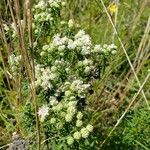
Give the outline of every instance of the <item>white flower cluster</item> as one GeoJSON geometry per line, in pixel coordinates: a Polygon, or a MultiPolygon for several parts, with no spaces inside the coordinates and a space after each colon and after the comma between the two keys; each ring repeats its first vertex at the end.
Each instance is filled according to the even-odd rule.
{"type": "Polygon", "coordinates": [[[108,53],[114,54],[118,51],[116,51],[117,47],[113,44],[109,45],[104,44],[106,45],[100,46],[102,45],[95,45],[94,49],[92,51],[93,53],[97,52],[95,53],[99,53],[110,54],[108,53]]]}
{"type": "Polygon", "coordinates": [[[14,76],[18,74],[19,72],[19,64],[21,60],[21,55],[16,56],[13,54],[8,57],[8,61],[11,71],[11,72],[14,76]]]}
{"type": "Polygon", "coordinates": [[[80,30],[75,36],[71,38],[66,36],[61,36],[61,34],[56,34],[53,38],[51,42],[51,43],[44,45],[40,54],[42,58],[48,58],[48,62],[53,63],[54,61],[61,62],[60,64],[64,63],[63,64],[64,69],[65,68],[66,73],[71,73],[72,75],[72,71],[74,68],[74,74],[79,74],[76,76],[94,76],[96,73],[98,68],[96,67],[102,64],[98,64],[102,58],[102,55],[108,55],[115,54],[116,52],[116,47],[114,44],[108,45],[106,45],[106,44],[102,46],[100,45],[92,45],[90,36],[86,34],[85,33],[83,30],[80,30]],[[73,66],[71,67],[70,68],[70,63],[73,66]],[[54,59],[55,56],[55,60],[54,59]]]}
{"type": "Polygon", "coordinates": [[[90,84],[85,84],[82,80],[76,79],[75,81],[74,79],[72,83],[67,81],[68,82],[65,82],[63,87],[62,90],[63,91],[65,92],[65,96],[66,98],[75,99],[73,96],[77,96],[76,95],[80,97],[81,98],[85,97],[86,93],[87,93],[86,91],[90,88],[90,84]]]}
{"type": "Polygon", "coordinates": [[[67,103],[65,102],[67,101],[62,101],[58,103],[58,102],[56,99],[54,103],[53,104],[50,100],[51,107],[52,106],[50,110],[51,110],[52,114],[55,113],[55,117],[57,113],[59,115],[56,117],[59,117],[57,118],[62,117],[60,118],[62,123],[68,122],[68,123],[72,121],[74,117],[77,112],[77,108],[76,107],[77,101],[71,101],[67,103]]]}
{"type": "MultiPolygon", "coordinates": [[[[51,91],[55,91],[49,95],[50,106],[49,110],[51,115],[50,121],[49,121],[51,128],[52,132],[58,132],[63,130],[64,133],[68,132],[67,141],[68,145],[72,145],[75,140],[79,140],[82,138],[88,138],[90,134],[93,130],[93,126],[84,122],[84,118],[82,112],[78,110],[78,100],[85,99],[87,95],[88,91],[91,87],[91,77],[95,75],[98,66],[100,61],[101,55],[109,53],[111,54],[116,48],[115,45],[106,45],[102,46],[98,45],[92,45],[91,39],[89,35],[85,34],[84,30],[80,30],[79,32],[70,38],[70,37],[64,35],[58,34],[55,35],[50,43],[43,46],[40,55],[43,61],[43,65],[36,65],[36,85],[42,87],[46,91],[50,90],[51,91]],[[66,125],[71,130],[66,132],[66,125]]],[[[61,135],[64,136],[66,137],[66,135],[61,135]]]]}
{"type": "Polygon", "coordinates": [[[50,103],[51,106],[55,106],[59,103],[58,102],[55,96],[51,96],[49,97],[50,103]]]}
{"type": "Polygon", "coordinates": [[[93,61],[89,59],[86,59],[82,61],[79,61],[77,65],[79,69],[80,67],[84,72],[86,74],[91,74],[89,73],[95,70],[95,67],[93,61]]]}
{"type": "Polygon", "coordinates": [[[51,8],[48,8],[48,3],[47,3],[43,0],[41,0],[41,2],[40,0],[38,4],[34,6],[34,14],[35,12],[34,17],[34,21],[42,22],[43,21],[53,20],[52,16],[51,18],[51,14],[50,11],[51,13],[51,8]],[[38,12],[40,13],[37,13],[38,12]]]}
{"type": "Polygon", "coordinates": [[[72,145],[74,142],[74,138],[71,136],[70,135],[67,139],[67,143],[68,145],[72,145]]]}
{"type": "Polygon", "coordinates": [[[87,138],[89,136],[90,132],[94,131],[93,130],[93,126],[89,124],[90,125],[85,126],[87,127],[82,128],[80,132],[82,137],[85,138],[87,138]]]}
{"type": "Polygon", "coordinates": [[[64,5],[64,1],[63,3],[62,0],[50,0],[46,1],[42,0],[38,0],[40,1],[35,5],[33,9],[34,13],[34,21],[37,22],[51,21],[55,18],[52,17],[54,17],[53,13],[54,9],[60,9],[61,6],[64,5]]]}
{"type": "Polygon", "coordinates": [[[92,42],[91,44],[91,39],[89,35],[85,34],[85,31],[84,30],[80,30],[75,36],[74,44],[78,47],[76,48],[81,48],[81,54],[85,55],[90,54],[91,50],[92,42]]]}
{"type": "Polygon", "coordinates": [[[50,115],[49,114],[49,107],[47,105],[43,105],[40,109],[39,107],[38,114],[41,122],[43,122],[45,120],[46,116],[50,115]]]}
{"type": "Polygon", "coordinates": [[[65,36],[63,37],[62,38],[60,34],[56,34],[53,38],[52,44],[51,42],[50,45],[43,46],[43,50],[50,52],[51,52],[55,49],[57,48],[57,49],[60,53],[60,55],[64,55],[61,53],[63,53],[65,49],[73,50],[76,49],[81,52],[82,55],[86,55],[91,53],[91,48],[92,44],[91,43],[91,39],[89,35],[85,34],[86,33],[82,30],[80,30],[74,37],[74,39],[71,39],[65,36]]]}
{"type": "Polygon", "coordinates": [[[74,132],[72,136],[68,136],[67,140],[67,144],[70,145],[72,145],[74,142],[74,140],[80,140],[82,138],[86,139],[86,137],[87,139],[91,131],[92,133],[93,130],[93,126],[90,124],[89,124],[85,127],[84,127],[79,131],[74,132]]]}
{"type": "Polygon", "coordinates": [[[49,3],[51,7],[56,7],[56,8],[60,7],[60,5],[62,1],[63,0],[48,0],[48,4],[49,3]]]}
{"type": "Polygon", "coordinates": [[[71,18],[68,22],[68,27],[71,28],[74,26],[74,22],[71,18]]]}
{"type": "Polygon", "coordinates": [[[52,68],[50,71],[49,67],[47,67],[45,68],[40,65],[36,65],[35,68],[35,75],[36,79],[35,84],[36,86],[40,86],[44,88],[43,89],[47,90],[48,88],[51,89],[53,87],[51,83],[51,81],[57,78],[57,75],[52,68]]]}
{"type": "Polygon", "coordinates": [[[66,3],[61,0],[38,0],[36,4],[33,6],[32,10],[34,15],[33,17],[33,21],[32,25],[35,36],[38,36],[40,33],[40,35],[44,33],[44,37],[46,32],[48,35],[50,30],[52,35],[53,31],[55,31],[55,27],[56,29],[60,23],[60,11],[61,9],[65,4],[66,3]]]}
{"type": "MultiPolygon", "coordinates": [[[[64,100],[63,100],[60,102],[57,101],[55,97],[50,97],[50,103],[51,107],[49,108],[51,116],[50,123],[51,127],[52,126],[54,127],[50,130],[64,130],[66,125],[71,126],[74,122],[74,129],[76,129],[76,132],[73,133],[67,137],[67,143],[68,145],[72,145],[74,142],[74,140],[79,140],[82,138],[88,138],[88,137],[93,130],[93,126],[90,124],[86,124],[88,125],[84,126],[83,121],[83,114],[82,112],[77,110],[77,101],[71,99],[74,99],[72,95],[70,98],[71,100],[68,102],[64,100]]],[[[46,114],[47,116],[47,113],[46,114]]]]}
{"type": "Polygon", "coordinates": [[[65,113],[67,113],[65,117],[66,122],[71,122],[73,118],[77,111],[76,106],[76,101],[72,101],[72,104],[70,101],[68,104],[67,112],[65,113]]]}
{"type": "Polygon", "coordinates": [[[106,44],[102,46],[100,45],[96,45],[94,46],[92,45],[90,36],[87,33],[86,35],[84,30],[79,30],[79,32],[73,37],[75,38],[69,38],[65,36],[63,37],[62,38],[60,34],[56,34],[53,38],[53,40],[50,44],[43,47],[43,50],[50,52],[57,48],[57,49],[60,53],[64,51],[65,51],[65,49],[73,50],[77,49],[77,51],[81,52],[81,54],[85,56],[92,53],[104,53],[111,52],[113,55],[116,51],[116,47],[117,48],[114,44],[108,45],[106,45],[106,44]]]}
{"type": "MultiPolygon", "coordinates": [[[[75,96],[76,97],[77,96],[81,98],[84,98],[86,96],[87,92],[90,87],[90,84],[86,83],[85,84],[82,80],[76,79],[68,79],[71,77],[66,78],[66,82],[61,82],[61,75],[60,70],[64,68],[59,68],[61,64],[60,64],[61,62],[56,62],[55,60],[54,64],[56,65],[49,67],[44,67],[41,65],[36,65],[35,68],[35,75],[36,79],[35,84],[37,87],[41,86],[44,90],[53,89],[54,86],[58,86],[58,88],[55,92],[53,96],[58,96],[60,92],[60,91],[64,92],[64,97],[67,101],[69,98],[69,102],[71,100],[76,100],[75,96]],[[57,64],[58,63],[59,63],[59,66],[57,66],[57,64]]],[[[63,78],[65,76],[64,74],[63,78]]]]}

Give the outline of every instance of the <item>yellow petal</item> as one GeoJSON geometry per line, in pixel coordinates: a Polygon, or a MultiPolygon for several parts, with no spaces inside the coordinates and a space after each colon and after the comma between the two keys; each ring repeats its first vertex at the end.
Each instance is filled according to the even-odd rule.
{"type": "Polygon", "coordinates": [[[115,13],[117,11],[118,7],[115,3],[111,3],[108,7],[108,9],[111,13],[115,13]]]}

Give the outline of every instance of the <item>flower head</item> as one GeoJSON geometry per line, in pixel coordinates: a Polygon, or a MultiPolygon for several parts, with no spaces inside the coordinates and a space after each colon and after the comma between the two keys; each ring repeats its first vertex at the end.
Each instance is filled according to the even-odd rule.
{"type": "Polygon", "coordinates": [[[56,118],[51,118],[50,123],[52,124],[56,123],[56,118]]]}
{"type": "Polygon", "coordinates": [[[49,115],[49,107],[46,105],[44,105],[40,108],[39,109],[38,114],[40,118],[40,121],[43,122],[46,116],[49,115]]]}
{"type": "Polygon", "coordinates": [[[81,137],[81,133],[77,131],[77,133],[76,131],[73,135],[74,139],[79,140],[81,137]]]}
{"type": "Polygon", "coordinates": [[[83,115],[82,112],[78,112],[77,117],[77,119],[82,119],[83,115]]]}
{"type": "Polygon", "coordinates": [[[77,120],[76,122],[76,126],[79,127],[81,127],[83,123],[82,122],[81,120],[77,120]]]}
{"type": "Polygon", "coordinates": [[[94,131],[93,130],[93,126],[90,124],[89,123],[86,127],[86,129],[90,132],[94,131]]]}
{"type": "Polygon", "coordinates": [[[71,114],[67,114],[65,117],[66,122],[71,122],[73,117],[72,116],[71,114]]]}
{"type": "Polygon", "coordinates": [[[69,136],[67,139],[67,143],[68,145],[72,145],[74,142],[74,140],[72,136],[69,136]]]}
{"type": "Polygon", "coordinates": [[[68,27],[71,28],[74,26],[74,23],[72,19],[70,19],[68,23],[68,27]]]}
{"type": "Polygon", "coordinates": [[[89,136],[89,132],[86,128],[82,128],[80,132],[83,138],[87,138],[89,136]]]}

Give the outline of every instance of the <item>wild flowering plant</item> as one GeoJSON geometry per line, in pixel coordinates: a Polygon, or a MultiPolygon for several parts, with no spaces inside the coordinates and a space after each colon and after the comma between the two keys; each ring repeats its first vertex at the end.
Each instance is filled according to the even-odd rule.
{"type": "MultiPolygon", "coordinates": [[[[88,94],[92,87],[92,80],[98,78],[99,68],[102,68],[101,64],[99,60],[108,55],[114,54],[116,51],[116,46],[112,44],[113,45],[107,45],[101,46],[92,44],[90,36],[86,34],[83,30],[81,30],[73,36],[62,35],[61,33],[54,35],[51,42],[43,46],[40,55],[42,60],[40,65],[37,60],[35,70],[35,75],[36,79],[35,83],[36,87],[44,91],[48,92],[48,100],[47,106],[41,106],[40,111],[45,107],[46,112],[45,110],[40,117],[42,122],[43,127],[48,137],[55,137],[55,141],[57,145],[61,146],[61,144],[65,145],[65,140],[68,147],[72,147],[72,148],[76,145],[80,146],[79,142],[83,141],[85,139],[87,140],[93,131],[93,126],[88,122],[88,118],[84,117],[84,114],[86,106],[86,98],[88,94]],[[49,113],[48,115],[47,107],[49,107],[49,113]]],[[[51,139],[49,143],[53,143],[54,139],[51,139]]]]}
{"type": "MultiPolygon", "coordinates": [[[[41,124],[42,130],[45,135],[47,142],[52,145],[52,149],[78,149],[86,146],[89,147],[94,142],[90,140],[93,135],[93,127],[90,121],[90,113],[88,109],[88,103],[86,99],[89,94],[89,92],[92,88],[92,83],[94,79],[100,78],[101,72],[104,68],[105,62],[109,61],[112,55],[116,53],[116,47],[114,44],[108,45],[94,45],[89,35],[85,33],[85,31],[81,29],[77,32],[75,32],[74,27],[74,20],[65,21],[61,19],[61,8],[66,4],[60,0],[47,0],[49,1],[40,0],[34,5],[33,10],[33,22],[34,40],[34,48],[35,76],[35,85],[37,90],[37,94],[40,105],[38,112],[37,111],[41,124]],[[60,31],[60,27],[65,29],[60,31]]],[[[11,68],[13,72],[17,72],[18,62],[20,60],[20,56],[15,56],[13,53],[9,58],[9,63],[11,68]]],[[[32,115],[24,113],[24,117],[28,118],[32,115]]]]}

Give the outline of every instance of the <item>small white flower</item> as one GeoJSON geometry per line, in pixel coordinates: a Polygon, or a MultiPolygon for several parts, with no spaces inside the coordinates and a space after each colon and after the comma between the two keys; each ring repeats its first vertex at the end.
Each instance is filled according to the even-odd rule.
{"type": "Polygon", "coordinates": [[[56,107],[55,106],[56,111],[61,111],[63,107],[63,105],[60,101],[56,107]]]}
{"type": "Polygon", "coordinates": [[[52,72],[49,76],[50,79],[53,80],[57,78],[57,74],[53,73],[52,72]]]}
{"type": "Polygon", "coordinates": [[[37,42],[35,41],[33,44],[34,48],[35,47],[37,46],[37,42]]]}
{"type": "Polygon", "coordinates": [[[69,39],[68,43],[68,47],[67,45],[68,49],[74,50],[76,48],[76,44],[77,43],[73,42],[73,40],[69,39]]]}
{"type": "Polygon", "coordinates": [[[102,50],[102,49],[101,45],[95,45],[94,50],[94,52],[101,52],[102,50]]]}
{"type": "Polygon", "coordinates": [[[82,61],[78,61],[78,65],[79,67],[83,66],[83,62],[82,61]]]}
{"type": "Polygon", "coordinates": [[[108,44],[108,48],[113,49],[117,49],[117,46],[113,44],[109,45],[108,44]]]}
{"type": "Polygon", "coordinates": [[[40,6],[38,7],[44,7],[45,4],[43,0],[39,1],[38,5],[40,6]]]}
{"type": "Polygon", "coordinates": [[[69,73],[70,69],[69,68],[65,68],[66,73],[69,73]]]}
{"type": "Polygon", "coordinates": [[[86,46],[82,47],[81,53],[83,54],[81,55],[86,55],[90,54],[90,50],[86,47],[84,47],[86,46]]]}
{"type": "Polygon", "coordinates": [[[73,135],[74,139],[79,140],[81,137],[81,133],[77,131],[77,133],[76,131],[73,135]]]}
{"type": "Polygon", "coordinates": [[[46,50],[50,47],[48,45],[44,45],[42,48],[44,50],[46,50]]]}
{"type": "Polygon", "coordinates": [[[61,40],[62,44],[67,44],[68,43],[68,39],[65,35],[65,37],[62,37],[61,40]]]}
{"type": "Polygon", "coordinates": [[[65,96],[68,97],[72,95],[72,92],[68,90],[69,91],[65,91],[65,96]]]}
{"type": "Polygon", "coordinates": [[[75,39],[82,37],[84,34],[85,36],[85,31],[83,30],[79,30],[77,34],[75,35],[75,39]]]}
{"type": "Polygon", "coordinates": [[[88,59],[84,59],[86,60],[83,60],[82,64],[83,62],[83,65],[88,66],[90,62],[88,59]]]}
{"type": "Polygon", "coordinates": [[[43,50],[40,54],[41,57],[45,55],[45,52],[43,50]]]}
{"type": "Polygon", "coordinates": [[[108,45],[106,44],[104,44],[103,47],[105,49],[107,49],[108,45]]]}
{"type": "Polygon", "coordinates": [[[38,114],[40,118],[40,121],[43,122],[46,116],[49,115],[49,107],[47,105],[43,105],[40,109],[39,107],[38,114]]]}
{"type": "Polygon", "coordinates": [[[84,89],[88,89],[90,86],[90,84],[84,84],[83,87],[84,89]]]}
{"type": "Polygon", "coordinates": [[[71,122],[73,117],[72,116],[71,114],[67,114],[65,117],[66,122],[71,122]]]}
{"type": "Polygon", "coordinates": [[[57,34],[53,37],[52,45],[53,43],[53,46],[57,46],[62,45],[60,36],[61,35],[57,34]]]}
{"type": "Polygon", "coordinates": [[[88,66],[86,66],[84,71],[85,73],[89,73],[91,70],[92,69],[88,66]]]}
{"type": "MultiPolygon", "coordinates": [[[[68,104],[69,107],[74,106],[75,107],[77,103],[77,101],[70,101],[68,104]]],[[[71,98],[70,97],[70,99],[71,99],[71,98]]]]}
{"type": "Polygon", "coordinates": [[[51,20],[52,16],[51,18],[51,14],[49,14],[46,16],[46,20],[51,20]]]}
{"type": "Polygon", "coordinates": [[[65,45],[62,45],[58,47],[58,49],[60,52],[65,49],[65,45]]]}
{"type": "Polygon", "coordinates": [[[59,4],[58,3],[54,1],[55,2],[51,3],[51,7],[55,7],[58,8],[59,6],[59,4]]]}
{"type": "Polygon", "coordinates": [[[72,136],[69,136],[67,139],[67,143],[68,145],[72,145],[74,142],[74,140],[72,136]]]}
{"type": "Polygon", "coordinates": [[[68,106],[67,113],[74,114],[76,113],[76,108],[74,106],[70,106],[69,108],[68,106]]]}
{"type": "Polygon", "coordinates": [[[118,51],[115,50],[111,51],[111,54],[116,54],[117,52],[118,51]]]}
{"type": "Polygon", "coordinates": [[[34,33],[35,32],[36,35],[39,31],[38,29],[35,29],[34,33]]]}
{"type": "Polygon", "coordinates": [[[83,123],[82,122],[81,120],[77,120],[76,122],[76,126],[79,127],[81,127],[83,123]]]}
{"type": "Polygon", "coordinates": [[[58,104],[58,102],[54,96],[50,96],[49,101],[50,99],[50,105],[54,106],[58,104]]]}
{"type": "Polygon", "coordinates": [[[86,129],[90,132],[94,131],[93,130],[93,126],[90,124],[89,123],[86,127],[86,129]]]}
{"type": "Polygon", "coordinates": [[[63,1],[62,4],[62,6],[65,6],[66,4],[67,3],[63,1]]]}
{"type": "Polygon", "coordinates": [[[77,119],[80,119],[78,120],[82,119],[83,115],[82,112],[78,112],[77,115],[77,119]]]}
{"type": "Polygon", "coordinates": [[[65,21],[61,21],[60,24],[63,25],[67,23],[65,21]]]}
{"type": "Polygon", "coordinates": [[[51,118],[50,121],[51,124],[55,124],[56,122],[56,118],[51,118]]]}
{"type": "Polygon", "coordinates": [[[89,132],[86,128],[82,128],[80,132],[83,138],[87,138],[89,136],[89,132]]]}
{"type": "MultiPolygon", "coordinates": [[[[77,99],[73,96],[71,96],[70,99],[71,101],[75,102],[77,101],[73,101],[77,99]]],[[[76,103],[75,104],[76,106],[76,103]]]]}
{"type": "Polygon", "coordinates": [[[71,28],[74,26],[74,22],[71,18],[68,23],[68,27],[71,28]]]}
{"type": "Polygon", "coordinates": [[[66,115],[66,113],[65,112],[61,112],[60,115],[61,117],[65,117],[66,115]]]}
{"type": "Polygon", "coordinates": [[[56,66],[52,66],[51,69],[52,72],[56,72],[57,71],[57,67],[56,66]]]}

